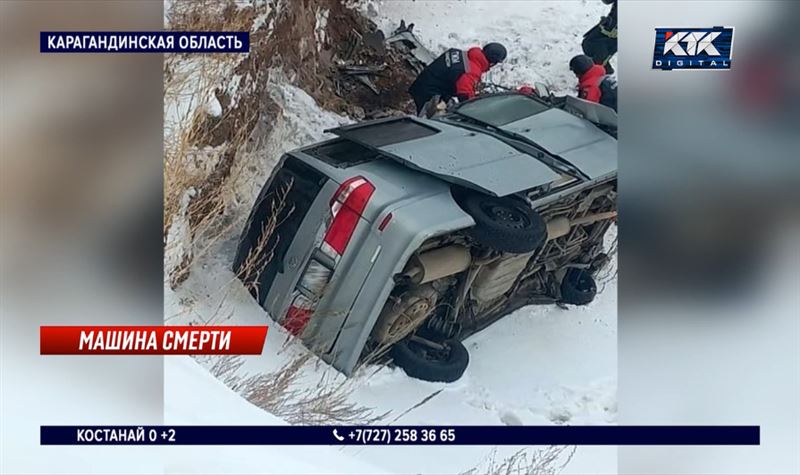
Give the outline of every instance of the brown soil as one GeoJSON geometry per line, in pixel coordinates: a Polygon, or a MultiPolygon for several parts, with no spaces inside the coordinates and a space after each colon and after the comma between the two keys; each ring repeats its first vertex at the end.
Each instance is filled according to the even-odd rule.
{"type": "MultiPolygon", "coordinates": [[[[381,93],[376,94],[354,78],[341,75],[339,68],[354,32],[362,36],[375,30],[375,26],[359,13],[344,6],[342,0],[295,0],[288,2],[259,2],[243,7],[234,5],[231,0],[200,0],[196,2],[174,2],[170,15],[173,28],[177,30],[210,31],[242,31],[251,30],[254,20],[265,11],[270,12],[258,31],[250,31],[251,52],[235,66],[234,73],[241,76],[236,98],[230,98],[221,88],[215,92],[222,108],[221,117],[197,116],[190,143],[196,146],[224,146],[221,158],[205,182],[197,186],[197,195],[192,200],[189,213],[192,232],[209,216],[221,216],[227,207],[224,189],[241,151],[256,149],[269,135],[271,126],[280,109],[270,97],[267,87],[271,68],[281,68],[293,83],[311,95],[323,108],[359,119],[413,111],[407,89],[414,77],[414,72],[404,59],[392,51],[377,51],[362,45],[353,52],[348,64],[375,66],[385,64],[385,69],[370,78],[381,93]],[[315,32],[317,11],[328,9],[329,13],[326,28],[326,43],[318,48],[315,32]],[[268,33],[269,24],[275,29],[268,33]]],[[[177,286],[188,274],[189,259],[174,276],[173,286],[177,286]]],[[[165,216],[165,233],[173,216],[165,216]]],[[[172,190],[171,196],[182,196],[182,190],[172,190]]]]}
{"type": "MultiPolygon", "coordinates": [[[[302,0],[285,3],[279,13],[274,7],[260,29],[251,33],[251,53],[236,66],[235,73],[242,76],[239,91],[246,91],[247,97],[236,98],[236,107],[229,109],[231,100],[218,90],[217,97],[224,111],[221,118],[205,117],[196,143],[216,146],[236,138],[249,137],[257,122],[266,120],[277,111],[266,91],[269,68],[281,67],[295,83],[310,95],[324,108],[359,119],[368,118],[401,112],[413,112],[413,106],[407,91],[416,74],[400,55],[390,49],[378,51],[361,44],[346,64],[364,66],[386,65],[382,72],[368,76],[380,92],[376,93],[353,77],[340,74],[338,65],[342,63],[354,33],[362,36],[376,30],[375,25],[356,11],[345,7],[340,0],[302,0]],[[315,40],[316,12],[321,9],[329,9],[326,31],[327,42],[318,50],[315,40]],[[274,20],[274,31],[268,35],[266,28],[274,20]]],[[[232,10],[230,6],[222,6],[222,26],[213,21],[214,27],[220,29],[229,22],[250,25],[259,12],[254,6],[232,10]]]]}
{"type": "Polygon", "coordinates": [[[324,108],[359,119],[382,114],[388,110],[411,111],[411,102],[407,90],[415,75],[402,58],[390,51],[382,53],[361,45],[347,64],[375,66],[385,64],[386,68],[379,74],[370,78],[381,93],[376,94],[354,78],[343,76],[339,73],[338,64],[342,62],[354,33],[362,36],[376,30],[375,25],[356,11],[345,7],[340,0],[305,0],[291,3],[292,7],[277,19],[274,34],[264,42],[257,41],[259,33],[255,33],[250,37],[256,51],[258,69],[280,64],[288,73],[294,73],[296,84],[310,94],[324,108]],[[315,11],[328,8],[329,12],[326,28],[326,43],[317,51],[314,30],[316,23],[315,11]]]}

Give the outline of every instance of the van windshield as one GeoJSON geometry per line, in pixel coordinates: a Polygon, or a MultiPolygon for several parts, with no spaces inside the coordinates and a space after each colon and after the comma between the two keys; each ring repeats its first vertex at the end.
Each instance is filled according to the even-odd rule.
{"type": "Polygon", "coordinates": [[[508,124],[542,112],[548,110],[548,106],[530,97],[520,94],[501,94],[489,96],[460,105],[454,112],[459,115],[479,121],[497,127],[501,127],[508,124]]]}

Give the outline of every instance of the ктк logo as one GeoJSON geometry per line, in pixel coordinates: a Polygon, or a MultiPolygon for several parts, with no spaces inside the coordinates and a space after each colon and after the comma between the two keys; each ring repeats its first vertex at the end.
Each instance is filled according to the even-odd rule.
{"type": "Polygon", "coordinates": [[[700,70],[704,69],[717,70],[728,70],[731,66],[733,35],[733,27],[718,27],[709,28],[656,28],[656,36],[653,63],[653,69],[670,70],[700,70]]]}

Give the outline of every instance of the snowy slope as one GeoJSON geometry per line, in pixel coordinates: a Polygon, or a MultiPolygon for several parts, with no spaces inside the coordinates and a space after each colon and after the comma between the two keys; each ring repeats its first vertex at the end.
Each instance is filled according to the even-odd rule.
{"type": "MultiPolygon", "coordinates": [[[[385,32],[391,32],[402,20],[415,24],[414,31],[419,40],[433,52],[441,52],[449,48],[466,48],[494,41],[504,44],[509,52],[506,62],[495,67],[487,74],[490,81],[510,86],[543,82],[550,85],[552,90],[559,93],[573,92],[577,83],[574,74],[569,71],[568,62],[574,55],[582,54],[581,43],[583,34],[598,22],[610,9],[599,0],[563,0],[559,1],[525,0],[520,1],[486,0],[447,1],[433,0],[427,1],[367,0],[361,3],[361,10],[385,32]]],[[[616,67],[616,57],[611,62],[616,67]]]]}
{"type": "MultiPolygon", "coordinates": [[[[465,341],[471,355],[471,363],[462,379],[452,384],[422,382],[408,377],[400,369],[367,367],[350,381],[354,388],[353,401],[375,408],[376,413],[391,411],[385,422],[393,424],[520,425],[547,424],[606,424],[615,422],[616,409],[616,280],[608,283],[595,301],[587,307],[563,309],[553,306],[525,307],[465,341]],[[439,392],[423,404],[417,404],[439,392]]],[[[490,448],[458,447],[369,447],[343,449],[343,453],[387,471],[401,473],[444,473],[465,471],[478,465],[490,453],[490,448]]],[[[213,297],[204,304],[206,315],[231,315],[225,324],[263,324],[267,317],[240,285],[234,283],[227,293],[214,292],[233,276],[220,269],[203,287],[194,289],[213,297]]],[[[263,355],[248,358],[244,370],[253,373],[270,372],[280,369],[306,350],[294,341],[286,345],[287,334],[268,319],[271,327],[263,355]]],[[[616,449],[612,447],[580,447],[564,473],[613,473],[616,469],[616,449]]],[[[302,384],[312,386],[323,378],[335,379],[341,376],[325,364],[307,366],[302,384]]],[[[171,384],[169,374],[165,379],[168,400],[190,401],[201,393],[182,390],[182,383],[171,384]],[[177,399],[170,391],[179,391],[177,399]]],[[[227,412],[229,404],[221,401],[209,407],[220,408],[214,417],[217,423],[233,424],[227,412]]],[[[181,413],[179,405],[167,404],[168,418],[181,413]]],[[[506,447],[498,451],[499,457],[511,455],[518,447],[506,447]]],[[[273,423],[269,417],[252,419],[252,423],[273,423]]],[[[253,412],[263,412],[241,400],[253,412]]],[[[237,417],[237,408],[230,417],[237,417]]]]}
{"type": "MultiPolygon", "coordinates": [[[[391,411],[384,424],[528,425],[533,424],[606,424],[616,422],[616,278],[611,278],[594,303],[585,308],[525,307],[465,341],[472,360],[463,378],[454,384],[428,383],[409,378],[400,369],[365,367],[350,380],[352,401],[373,408],[376,414],[391,411]]],[[[561,2],[369,1],[359,7],[386,31],[391,31],[401,19],[416,23],[415,33],[435,52],[451,46],[465,47],[497,40],[509,46],[509,61],[492,73],[492,80],[511,85],[541,81],[551,83],[556,91],[569,92],[576,83],[566,64],[580,49],[581,36],[608,9],[599,0],[561,2]]],[[[237,236],[232,235],[209,252],[207,257],[194,263],[192,277],[175,292],[166,289],[166,323],[210,322],[217,324],[267,324],[271,326],[263,355],[247,357],[241,371],[252,374],[276,371],[307,352],[266,315],[229,271],[237,236]]],[[[344,459],[312,456],[293,466],[287,457],[285,471],[362,471],[368,467],[395,473],[458,473],[482,466],[493,447],[350,447],[336,450],[344,459]]],[[[208,400],[197,368],[175,363],[166,378],[167,420],[176,422],[233,424],[248,419],[253,424],[284,423],[222,388],[213,389],[220,394],[208,400]],[[197,378],[198,389],[188,392],[180,378],[197,378]],[[189,408],[212,407],[205,415],[194,417],[189,408]]],[[[282,110],[265,145],[257,175],[267,175],[281,152],[323,138],[322,129],[350,121],[318,107],[311,96],[277,77],[270,94],[282,110]]],[[[270,447],[247,447],[219,450],[237,460],[236,464],[217,464],[203,453],[190,452],[172,471],[191,472],[211,470],[230,473],[255,470],[245,459],[268,460],[276,454],[270,447]]],[[[563,473],[612,473],[616,471],[616,447],[579,447],[563,473]]],[[[345,378],[320,361],[305,367],[297,385],[313,388],[322,378],[339,383],[345,378]]],[[[244,212],[257,189],[244,187],[238,191],[244,212]]],[[[501,447],[495,456],[499,461],[517,451],[519,447],[501,447]]]]}
{"type": "MultiPolygon", "coordinates": [[[[552,306],[523,308],[465,341],[471,357],[470,365],[461,380],[452,384],[429,383],[410,379],[400,370],[385,368],[372,377],[364,378],[363,387],[354,395],[366,404],[383,409],[393,406],[403,412],[440,389],[441,393],[397,420],[396,424],[513,425],[587,424],[607,424],[616,422],[616,285],[615,281],[588,307],[565,310],[552,306]]],[[[374,463],[391,463],[391,469],[404,473],[422,469],[417,462],[421,456],[426,460],[424,473],[441,473],[454,470],[465,471],[478,464],[490,450],[467,447],[367,449],[362,451],[363,458],[374,463]]],[[[612,473],[616,471],[616,449],[580,447],[563,473],[612,473]]],[[[500,456],[508,456],[519,448],[499,449],[500,456]]]]}
{"type": "MultiPolygon", "coordinates": [[[[201,471],[205,473],[274,473],[278,474],[341,473],[377,474],[385,471],[331,447],[299,447],[287,446],[254,448],[250,447],[222,446],[209,451],[207,447],[170,447],[169,455],[164,461],[165,473],[184,473],[201,471]]],[[[165,424],[183,425],[286,425],[284,421],[252,405],[240,397],[187,356],[165,357],[164,371],[165,391],[165,424]]]]}

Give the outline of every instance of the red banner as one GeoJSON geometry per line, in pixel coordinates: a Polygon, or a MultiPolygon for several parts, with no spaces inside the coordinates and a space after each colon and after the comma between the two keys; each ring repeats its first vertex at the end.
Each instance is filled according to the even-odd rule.
{"type": "Polygon", "coordinates": [[[51,355],[109,354],[114,355],[132,355],[136,354],[159,355],[174,355],[207,354],[230,355],[237,354],[250,355],[261,354],[268,329],[266,326],[40,326],[40,355],[51,355]]]}

